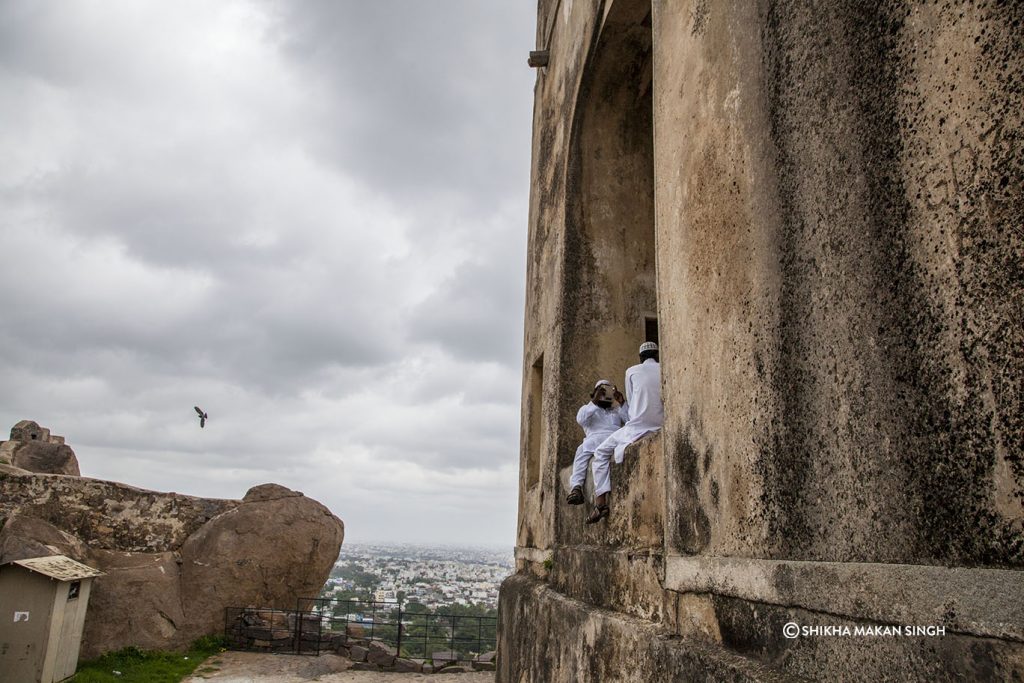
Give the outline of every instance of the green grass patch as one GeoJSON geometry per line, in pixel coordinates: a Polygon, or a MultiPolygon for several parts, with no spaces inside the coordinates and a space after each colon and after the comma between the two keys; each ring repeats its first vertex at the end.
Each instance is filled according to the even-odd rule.
{"type": "Polygon", "coordinates": [[[223,639],[209,636],[196,640],[187,652],[144,651],[134,647],[128,647],[118,651],[106,654],[94,660],[80,663],[76,675],[70,679],[68,683],[178,683],[191,673],[208,657],[223,651],[223,639]]]}

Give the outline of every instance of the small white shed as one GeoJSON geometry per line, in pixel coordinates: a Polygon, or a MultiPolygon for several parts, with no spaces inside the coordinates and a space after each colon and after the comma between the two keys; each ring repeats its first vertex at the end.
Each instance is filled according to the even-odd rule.
{"type": "Polygon", "coordinates": [[[62,555],[55,555],[14,561],[0,566],[0,680],[12,683],[54,683],[72,676],[76,670],[88,600],[93,579],[103,573],[62,555]]]}

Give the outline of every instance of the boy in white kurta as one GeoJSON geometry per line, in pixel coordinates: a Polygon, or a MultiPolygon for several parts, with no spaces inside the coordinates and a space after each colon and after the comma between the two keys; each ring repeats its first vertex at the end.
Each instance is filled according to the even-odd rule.
{"type": "Polygon", "coordinates": [[[628,419],[628,407],[622,394],[607,380],[599,380],[591,393],[592,400],[580,408],[576,417],[577,422],[584,431],[585,438],[576,451],[570,483],[570,492],[566,501],[572,505],[582,504],[584,500],[583,487],[585,483],[587,467],[597,447],[611,434],[622,427],[628,419]]]}
{"type": "Polygon", "coordinates": [[[596,448],[592,463],[595,488],[595,509],[587,519],[587,523],[598,522],[609,514],[607,493],[611,490],[610,477],[610,460],[614,454],[616,463],[622,463],[626,447],[646,434],[660,430],[664,423],[664,410],[661,396],[659,354],[657,343],[646,342],[640,346],[640,364],[631,367],[626,371],[625,386],[630,407],[628,420],[624,426],[611,434],[596,448]]]}

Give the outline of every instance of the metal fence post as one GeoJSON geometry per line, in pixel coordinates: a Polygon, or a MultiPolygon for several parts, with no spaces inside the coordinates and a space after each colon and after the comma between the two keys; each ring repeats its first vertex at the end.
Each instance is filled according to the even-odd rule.
{"type": "Polygon", "coordinates": [[[401,650],[402,628],[402,604],[399,600],[398,607],[398,620],[397,631],[396,654],[398,657],[402,657],[401,650]]]}

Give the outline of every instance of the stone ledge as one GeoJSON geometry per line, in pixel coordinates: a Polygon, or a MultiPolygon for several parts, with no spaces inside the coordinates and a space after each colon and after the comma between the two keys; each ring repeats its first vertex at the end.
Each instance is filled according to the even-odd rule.
{"type": "Polygon", "coordinates": [[[660,548],[654,551],[647,549],[615,549],[599,546],[556,546],[553,553],[551,569],[548,576],[549,585],[561,594],[594,606],[613,610],[654,622],[663,621],[663,582],[664,559],[660,548]]]}
{"type": "Polygon", "coordinates": [[[517,561],[521,560],[527,562],[543,564],[546,561],[551,559],[553,550],[549,549],[545,549],[522,546],[516,546],[514,550],[514,557],[517,561]]]}
{"type": "Polygon", "coordinates": [[[599,524],[586,526],[583,521],[592,509],[594,490],[592,470],[588,468],[585,489],[586,504],[574,507],[565,503],[572,469],[571,465],[564,467],[558,472],[556,542],[564,546],[597,545],[612,547],[638,547],[661,548],[664,543],[664,457],[661,433],[656,432],[645,435],[627,447],[623,463],[611,462],[611,516],[599,524]]]}
{"type": "Polygon", "coordinates": [[[520,546],[516,545],[514,549],[514,554],[516,571],[526,571],[538,578],[543,580],[547,580],[549,569],[552,563],[553,551],[549,548],[539,548],[528,546],[520,546]]]}
{"type": "Polygon", "coordinates": [[[574,681],[614,681],[625,683],[683,680],[694,682],[773,683],[798,680],[717,645],[673,636],[657,625],[648,621],[598,608],[570,598],[523,574],[516,574],[502,583],[499,612],[499,652],[516,652],[514,657],[500,657],[495,680],[504,683],[526,680],[556,683],[574,681]],[[550,634],[538,639],[538,633],[550,634]]]}
{"type": "Polygon", "coordinates": [[[668,556],[665,568],[665,589],[684,593],[710,593],[770,604],[795,607],[853,618],[896,624],[926,624],[943,625],[952,632],[1024,642],[1024,571],[873,563],[841,563],[712,557],[668,556]]]}

